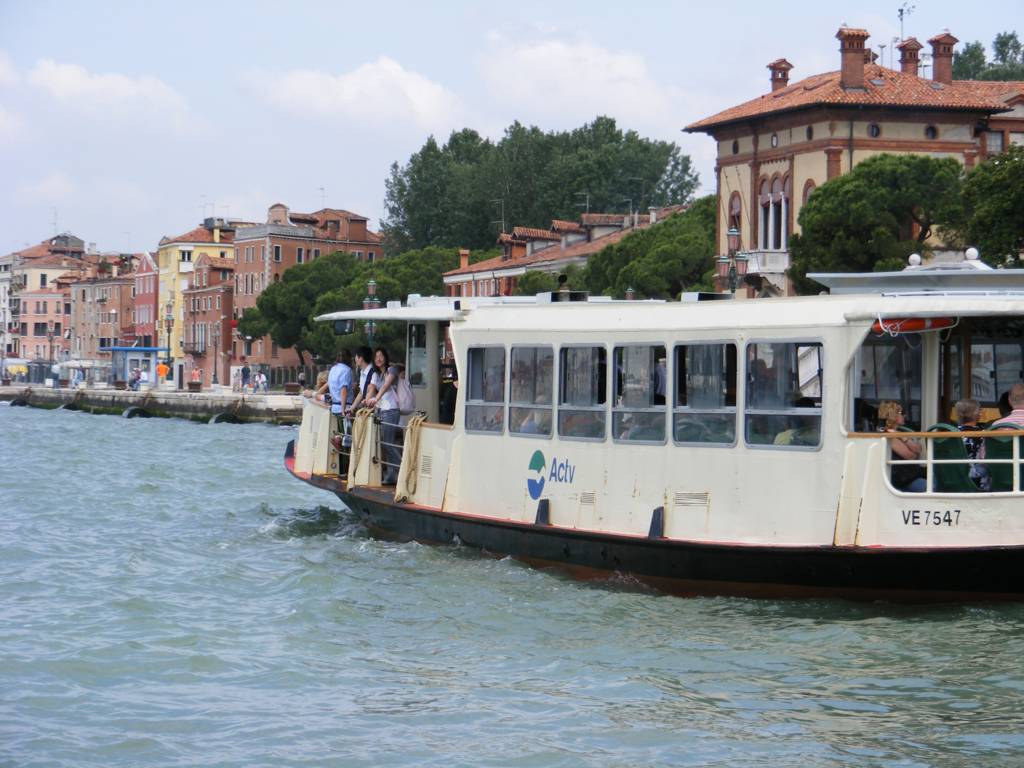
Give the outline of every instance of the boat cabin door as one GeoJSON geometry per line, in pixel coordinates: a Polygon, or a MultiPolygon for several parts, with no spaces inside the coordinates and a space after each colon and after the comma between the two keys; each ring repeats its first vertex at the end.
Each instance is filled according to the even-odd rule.
{"type": "Polygon", "coordinates": [[[441,371],[441,359],[444,354],[447,322],[435,321],[408,322],[407,333],[407,344],[406,375],[416,401],[416,410],[425,413],[427,422],[439,423],[440,405],[443,394],[441,371]]]}

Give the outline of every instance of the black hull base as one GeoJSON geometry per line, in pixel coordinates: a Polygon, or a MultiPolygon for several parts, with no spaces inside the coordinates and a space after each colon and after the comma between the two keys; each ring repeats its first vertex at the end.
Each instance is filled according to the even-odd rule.
{"type": "Polygon", "coordinates": [[[615,573],[627,574],[660,590],[684,595],[707,594],[783,597],[809,597],[820,596],[903,601],[1024,600],[1024,548],[1002,547],[945,550],[824,547],[785,547],[717,545],[590,533],[544,525],[526,525],[446,513],[393,502],[392,494],[366,489],[338,492],[339,497],[377,536],[439,544],[458,543],[497,555],[509,555],[538,566],[555,566],[581,577],[608,577],[615,573]]]}
{"type": "Polygon", "coordinates": [[[714,544],[580,531],[541,524],[526,524],[452,513],[394,502],[392,489],[347,488],[336,478],[298,475],[292,470],[291,443],[285,457],[286,466],[298,479],[334,493],[358,516],[373,534],[386,538],[436,544],[458,543],[498,556],[507,555],[540,567],[556,567],[582,578],[608,578],[621,573],[665,592],[687,595],[733,595],[775,597],[831,597],[908,602],[939,602],[992,600],[1024,600],[1024,547],[985,547],[950,549],[871,548],[822,546],[790,547],[714,544]]]}

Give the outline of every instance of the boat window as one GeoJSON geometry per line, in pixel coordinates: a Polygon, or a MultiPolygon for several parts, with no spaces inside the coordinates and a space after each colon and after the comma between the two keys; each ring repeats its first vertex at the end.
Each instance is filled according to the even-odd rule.
{"type": "Polygon", "coordinates": [[[509,432],[516,434],[550,436],[552,432],[553,377],[554,355],[552,347],[513,346],[511,350],[510,369],[510,388],[509,432]]]}
{"type": "Polygon", "coordinates": [[[820,445],[823,367],[822,344],[809,342],[761,343],[747,344],[745,427],[745,438],[748,445],[796,448],[810,448],[820,445]]]}
{"type": "Polygon", "coordinates": [[[921,334],[910,333],[897,335],[869,336],[858,351],[854,364],[855,375],[852,381],[853,403],[852,428],[863,433],[878,429],[877,410],[881,402],[889,400],[900,403],[905,410],[907,427],[920,426],[922,422],[921,406],[922,386],[922,353],[923,347],[921,334]]]}
{"type": "Polygon", "coordinates": [[[580,439],[603,440],[606,432],[606,412],[607,364],[605,347],[597,346],[582,346],[578,347],[563,347],[560,351],[560,379],[558,421],[558,432],[560,436],[580,439]]]}
{"type": "Polygon", "coordinates": [[[425,323],[409,323],[408,332],[407,378],[410,385],[414,387],[427,387],[427,328],[425,323]]]}
{"type": "Polygon", "coordinates": [[[675,399],[673,413],[673,437],[677,443],[701,443],[733,445],[736,440],[737,346],[731,343],[680,345],[675,348],[675,399]]]}
{"type": "Polygon", "coordinates": [[[480,347],[468,349],[468,383],[466,401],[466,431],[502,433],[504,424],[505,371],[505,352],[503,347],[480,347]]]}
{"type": "Polygon", "coordinates": [[[660,345],[630,345],[616,347],[614,351],[615,393],[612,417],[612,432],[614,440],[637,442],[665,442],[665,408],[667,384],[667,367],[665,347],[660,345]]]}

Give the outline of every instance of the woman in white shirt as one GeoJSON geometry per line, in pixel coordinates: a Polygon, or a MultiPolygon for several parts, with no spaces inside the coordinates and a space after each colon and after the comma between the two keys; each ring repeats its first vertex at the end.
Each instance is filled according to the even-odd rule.
{"type": "Polygon", "coordinates": [[[391,365],[387,352],[382,348],[377,348],[374,352],[373,369],[369,386],[374,394],[364,401],[366,406],[377,408],[381,422],[382,470],[382,484],[391,485],[396,483],[401,459],[401,447],[398,442],[400,431],[398,427],[400,412],[396,392],[397,370],[391,365]]]}

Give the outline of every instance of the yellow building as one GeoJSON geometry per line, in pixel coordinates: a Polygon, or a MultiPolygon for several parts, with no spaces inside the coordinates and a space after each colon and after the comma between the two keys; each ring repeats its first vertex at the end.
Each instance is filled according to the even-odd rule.
{"type": "Polygon", "coordinates": [[[879,65],[866,43],[868,31],[842,26],[836,36],[840,42],[839,69],[789,83],[790,62],[783,58],[769,63],[771,92],[687,126],[685,131],[707,133],[717,141],[717,253],[729,254],[728,231],[738,233],[738,255],[745,256],[751,283],[771,292],[788,292],[789,234],[799,232],[799,213],[816,187],[848,171],[862,160],[880,153],[908,153],[955,158],[967,168],[1013,143],[1024,143],[1024,82],[953,81],[952,60],[957,39],[947,32],[931,39],[931,78],[919,77],[919,52],[924,46],[911,36],[899,44],[899,71],[879,65]]]}
{"type": "Polygon", "coordinates": [[[159,244],[158,258],[159,284],[157,330],[158,346],[168,346],[172,360],[172,376],[178,387],[182,387],[186,358],[183,341],[184,313],[183,291],[188,288],[193,266],[200,256],[205,254],[212,258],[235,259],[233,241],[234,227],[220,218],[207,218],[201,226],[179,236],[162,238],[159,244]]]}

